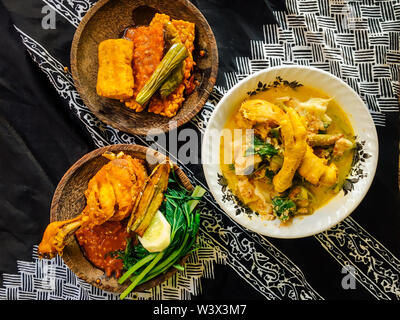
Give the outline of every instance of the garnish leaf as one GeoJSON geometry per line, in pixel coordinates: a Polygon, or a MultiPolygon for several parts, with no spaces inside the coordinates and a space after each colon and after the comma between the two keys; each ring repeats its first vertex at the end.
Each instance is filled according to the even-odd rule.
{"type": "Polygon", "coordinates": [[[254,136],[254,139],[252,147],[248,148],[245,155],[247,156],[251,155],[256,154],[260,155],[263,158],[268,158],[273,156],[274,155],[278,154],[278,150],[271,144],[265,141],[264,141],[256,136],[254,136]]]}
{"type": "Polygon", "coordinates": [[[281,221],[285,222],[288,221],[291,216],[295,213],[296,209],[296,205],[292,200],[287,197],[283,196],[277,196],[272,199],[273,211],[273,212],[281,221]]]}

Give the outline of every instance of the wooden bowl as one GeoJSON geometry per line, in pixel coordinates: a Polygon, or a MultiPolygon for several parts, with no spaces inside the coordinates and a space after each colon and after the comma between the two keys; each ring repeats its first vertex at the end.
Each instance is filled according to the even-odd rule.
{"type": "MultiPolygon", "coordinates": [[[[158,162],[159,163],[167,159],[164,155],[152,149],[146,147],[135,145],[122,144],[103,147],[95,150],[85,155],[74,164],[64,175],[56,188],[51,205],[50,222],[70,219],[80,214],[85,206],[86,200],[84,196],[84,192],[87,188],[89,180],[96,174],[99,169],[109,161],[101,155],[107,151],[115,153],[123,152],[137,158],[146,160],[149,174],[158,162]]],[[[115,277],[107,278],[102,270],[94,266],[84,255],[75,237],[71,241],[65,248],[62,257],[67,266],[80,278],[92,285],[107,291],[118,293],[122,293],[129,284],[120,285],[115,277]]],[[[137,287],[134,291],[140,291],[149,289],[163,282],[177,271],[172,267],[169,271],[137,287]]],[[[194,189],[184,172],[176,165],[174,165],[175,171],[183,186],[189,190],[194,189]]],[[[185,263],[187,256],[180,260],[181,265],[185,263]]]]}
{"type": "Polygon", "coordinates": [[[133,134],[146,135],[150,129],[153,134],[157,132],[166,132],[187,122],[200,111],[207,99],[216,81],[218,66],[218,54],[216,42],[212,31],[206,20],[199,10],[187,0],[99,0],[88,12],[83,18],[76,31],[73,39],[71,51],[71,70],[75,85],[85,105],[103,122],[122,131],[133,134]],[[96,89],[98,66],[98,46],[101,41],[112,38],[121,38],[124,30],[130,26],[148,24],[155,12],[164,13],[175,19],[180,19],[195,23],[195,49],[192,55],[196,64],[193,72],[195,80],[199,83],[194,91],[186,97],[185,101],[174,117],[170,118],[144,111],[138,113],[128,108],[122,103],[117,100],[108,99],[97,95],[96,89]],[[205,52],[204,56],[199,55],[201,50],[205,52]]]}

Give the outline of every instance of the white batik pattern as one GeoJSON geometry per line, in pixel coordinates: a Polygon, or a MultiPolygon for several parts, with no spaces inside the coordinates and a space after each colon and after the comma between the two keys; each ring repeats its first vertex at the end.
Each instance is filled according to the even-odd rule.
{"type": "MultiPolygon", "coordinates": [[[[335,20],[330,19],[329,13],[343,20],[345,1],[287,1],[289,12],[275,12],[279,25],[264,25],[264,41],[250,41],[251,57],[237,57],[237,72],[227,73],[225,87],[216,86],[204,108],[191,122],[203,133],[214,107],[225,91],[245,76],[266,67],[283,64],[305,64],[324,69],[344,78],[367,102],[376,125],[385,125],[385,112],[397,111],[392,98],[399,90],[395,68],[382,65],[373,69],[378,77],[378,86],[367,79],[361,84],[368,71],[351,64],[351,56],[357,64],[364,59],[373,66],[367,57],[371,51],[364,52],[362,43],[353,53],[348,47],[352,37],[336,35],[335,20]],[[386,96],[382,97],[374,95],[382,90],[386,96]],[[318,25],[323,31],[311,31],[318,25]],[[342,45],[342,56],[336,46],[342,45]],[[370,101],[377,102],[370,105],[370,101]]],[[[296,265],[264,237],[247,231],[230,220],[207,193],[206,197],[207,207],[202,207],[201,241],[208,261],[227,264],[255,289],[269,299],[323,299],[310,285],[296,265]],[[214,251],[219,253],[210,258],[214,251]]],[[[321,244],[340,264],[356,266],[356,279],[377,298],[386,299],[399,297],[399,260],[350,218],[338,226],[315,237],[321,244]]],[[[70,75],[62,71],[62,66],[32,39],[20,31],[24,43],[34,59],[48,76],[50,80],[91,134],[97,146],[101,146],[110,143],[147,143],[143,138],[122,133],[99,122],[83,104],[73,85],[70,75]]],[[[378,6],[383,6],[381,12],[392,12],[385,15],[383,21],[374,21],[370,23],[377,30],[376,24],[381,24],[384,32],[389,33],[389,42],[375,40],[375,45],[388,45],[386,62],[393,64],[398,53],[396,31],[386,21],[399,16],[399,1],[391,1],[391,6],[372,1],[359,1],[360,10],[354,12],[359,15],[368,12],[378,6]]],[[[191,285],[184,290],[179,290],[180,274],[175,278],[138,298],[191,298],[189,293],[196,294],[199,282],[191,285]],[[167,292],[182,292],[168,297],[167,292]]],[[[23,283],[27,276],[22,268],[17,275],[6,275],[5,288],[0,289],[0,298],[5,296],[15,298],[34,297],[35,290],[19,294],[17,289],[24,287],[33,288],[23,283]]],[[[113,299],[113,296],[76,279],[65,291],[74,293],[68,298],[83,299],[113,299]],[[86,290],[77,290],[74,286],[78,284],[86,290]]],[[[89,8],[93,1],[43,0],[74,25],[78,25],[75,17],[83,18],[84,12],[75,13],[74,2],[89,8]]],[[[187,166],[182,167],[193,183],[205,186],[187,166]]],[[[206,272],[212,278],[212,264],[202,263],[196,275],[206,272]]],[[[355,29],[365,30],[366,23],[362,18],[351,20],[355,29]]],[[[46,298],[66,298],[53,291],[46,298]]],[[[59,258],[56,263],[60,264],[66,273],[70,272],[59,258]]],[[[197,253],[193,259],[203,259],[197,253]]],[[[61,283],[58,292],[63,290],[61,283]]],[[[384,52],[378,48],[376,52],[384,52]]],[[[28,263],[17,261],[23,265],[28,263]]]]}
{"type": "MultiPolygon", "coordinates": [[[[237,72],[225,73],[226,88],[223,92],[229,89],[242,79],[255,72],[272,66],[297,64],[313,66],[334,74],[349,84],[361,97],[368,107],[376,126],[385,126],[386,113],[399,112],[398,96],[400,92],[399,88],[400,40],[400,1],[348,1],[308,0],[304,1],[286,0],[288,12],[278,11],[274,12],[278,24],[263,25],[264,41],[250,41],[251,57],[236,57],[237,72]]],[[[356,280],[377,299],[400,299],[400,260],[350,217],[337,226],[315,237],[337,262],[344,266],[354,266],[356,280]]],[[[198,125],[199,129],[207,126],[208,119],[198,125]]],[[[213,110],[208,110],[206,114],[211,114],[213,110]]]]}
{"type": "Polygon", "coordinates": [[[399,80],[400,42],[400,4],[398,0],[392,1],[385,1],[363,0],[358,1],[336,0],[332,1],[324,0],[286,0],[287,12],[275,11],[274,14],[278,24],[264,25],[263,30],[264,39],[259,41],[251,41],[251,57],[237,57],[236,62],[238,68],[237,72],[226,74],[226,83],[228,89],[248,75],[265,68],[280,65],[303,65],[312,66],[327,71],[342,79],[359,94],[368,107],[376,126],[385,126],[386,114],[399,111],[398,97],[400,92],[399,80]]]}
{"type": "Polygon", "coordinates": [[[86,13],[97,1],[96,0],[90,1],[92,0],[68,0],[64,1],[48,0],[41,0],[55,10],[59,14],[67,20],[76,27],[78,26],[83,17],[86,13]]]}
{"type": "MultiPolygon", "coordinates": [[[[202,222],[199,234],[201,249],[192,254],[191,259],[196,262],[196,267],[191,267],[190,262],[184,273],[179,273],[170,280],[142,295],[133,294],[129,297],[149,298],[153,299],[190,298],[190,294],[197,294],[201,292],[201,286],[200,277],[213,277],[213,263],[223,263],[229,265],[246,281],[262,295],[269,299],[323,299],[320,295],[309,285],[299,268],[266,239],[246,231],[227,217],[210,196],[206,193],[205,198],[207,205],[202,208],[202,222]]],[[[71,76],[55,58],[51,56],[47,50],[24,32],[16,27],[21,36],[23,42],[32,58],[45,73],[60,95],[67,101],[70,108],[85,125],[97,146],[101,146],[111,143],[137,143],[149,145],[143,137],[128,135],[103,124],[99,121],[83,103],[72,83],[71,76]]],[[[23,284],[28,278],[21,272],[20,277],[7,274],[3,275],[5,287],[0,290],[0,297],[15,297],[19,299],[36,296],[39,289],[41,297],[52,299],[95,299],[114,298],[114,296],[92,287],[88,290],[88,285],[82,286],[82,281],[77,280],[66,266],[62,264],[62,260],[49,261],[49,265],[61,264],[62,272],[52,277],[59,286],[47,288],[48,294],[43,293],[39,287],[23,284]],[[65,297],[64,283],[57,280],[64,273],[70,274],[68,286],[69,295],[65,297]],[[28,288],[32,291],[26,291],[21,288],[28,288]],[[78,288],[72,289],[75,283],[78,288]]],[[[208,188],[188,167],[183,165],[177,158],[169,154],[172,160],[179,164],[193,183],[208,188]]],[[[220,96],[216,88],[208,105],[212,105],[220,96]]],[[[32,279],[33,283],[42,283],[42,279],[36,275],[32,279]]],[[[157,145],[159,151],[168,155],[168,151],[157,145]]],[[[37,258],[32,267],[39,262],[37,258]]],[[[18,260],[18,264],[27,264],[18,260]]],[[[44,275],[46,279],[52,276],[44,275]]]]}

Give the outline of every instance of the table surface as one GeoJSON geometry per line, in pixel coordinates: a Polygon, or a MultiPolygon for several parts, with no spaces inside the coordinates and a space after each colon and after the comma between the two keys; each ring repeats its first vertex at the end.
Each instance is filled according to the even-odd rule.
{"type": "MultiPolygon", "coordinates": [[[[228,89],[241,79],[258,70],[276,65],[293,64],[311,65],[329,72],[341,78],[357,91],[368,107],[377,128],[380,146],[379,163],[374,181],[366,197],[352,215],[330,230],[307,238],[292,240],[267,238],[244,229],[228,217],[217,205],[209,193],[205,196],[199,240],[200,249],[191,256],[185,269],[158,287],[130,295],[131,299],[187,299],[204,300],[220,298],[233,299],[369,299],[394,300],[400,298],[400,228],[398,175],[399,144],[400,38],[400,0],[381,1],[363,0],[354,2],[321,0],[253,1],[249,4],[239,0],[194,0],[195,4],[208,20],[217,40],[220,62],[217,83],[206,104],[195,118],[180,129],[191,128],[196,130],[200,140],[214,107],[228,89]]],[[[0,159],[0,299],[119,299],[116,295],[95,288],[76,277],[66,266],[60,257],[50,260],[39,260],[36,251],[44,229],[49,221],[49,207],[54,190],[65,171],[81,156],[97,147],[118,143],[150,144],[144,138],[123,133],[101,123],[80,100],[69,71],[69,53],[73,34],[83,16],[96,1],[92,0],[2,0],[0,4],[0,29],[2,40],[0,48],[0,145],[2,152],[0,159]],[[55,14],[54,28],[42,23],[48,15],[55,14]]],[[[200,164],[182,165],[192,182],[207,187],[200,164]]]]}

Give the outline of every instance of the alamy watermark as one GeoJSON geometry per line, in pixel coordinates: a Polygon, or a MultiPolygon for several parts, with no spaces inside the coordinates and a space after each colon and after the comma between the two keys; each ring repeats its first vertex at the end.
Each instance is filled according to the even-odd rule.
{"type": "Polygon", "coordinates": [[[344,265],[341,271],[342,274],[345,274],[343,278],[342,277],[341,285],[344,290],[355,289],[356,289],[356,284],[355,269],[354,267],[349,265],[344,265]]]}
{"type": "MultiPolygon", "coordinates": [[[[195,164],[231,164],[240,156],[244,156],[247,148],[251,148],[254,141],[255,131],[252,129],[208,129],[208,133],[206,137],[199,135],[198,131],[192,128],[186,128],[176,131],[176,122],[170,121],[170,131],[166,133],[155,131],[149,131],[145,138],[151,149],[164,153],[168,150],[168,154],[173,161],[178,160],[182,165],[195,164]],[[200,149],[202,145],[206,146],[202,150],[203,154],[201,154],[200,149]],[[221,140],[225,146],[221,149],[221,140]]],[[[151,164],[152,158],[152,151],[149,150],[147,159],[151,164]]],[[[246,165],[251,166],[252,157],[247,157],[246,165]]]]}
{"type": "Polygon", "coordinates": [[[44,15],[42,19],[41,24],[42,29],[46,30],[51,29],[56,29],[56,12],[51,6],[47,5],[46,5],[42,7],[41,13],[44,15]]]}

